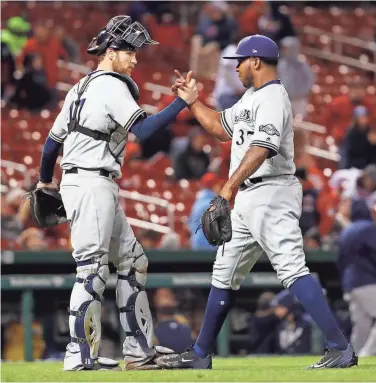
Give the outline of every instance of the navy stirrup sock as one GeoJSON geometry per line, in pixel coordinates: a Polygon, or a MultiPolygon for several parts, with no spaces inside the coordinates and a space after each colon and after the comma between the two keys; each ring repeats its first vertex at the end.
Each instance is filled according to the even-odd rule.
{"type": "Polygon", "coordinates": [[[308,314],[310,314],[312,318],[320,329],[327,340],[328,348],[331,349],[345,350],[348,346],[348,342],[339,327],[333,314],[330,309],[321,287],[317,280],[309,274],[298,279],[290,286],[290,290],[298,299],[308,314]]]}
{"type": "Polygon", "coordinates": [[[212,351],[214,347],[215,341],[231,307],[233,302],[234,290],[220,289],[212,286],[210,292],[205,312],[204,321],[197,340],[193,348],[197,355],[203,358],[207,357],[212,351]]]}

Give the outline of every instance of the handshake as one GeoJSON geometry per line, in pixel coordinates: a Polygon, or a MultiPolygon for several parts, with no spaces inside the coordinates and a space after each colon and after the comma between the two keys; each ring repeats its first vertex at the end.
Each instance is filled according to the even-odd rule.
{"type": "Polygon", "coordinates": [[[174,95],[178,96],[184,100],[188,105],[192,105],[198,98],[198,93],[196,85],[196,80],[192,78],[192,71],[189,71],[186,78],[181,75],[179,71],[175,70],[175,74],[176,74],[178,78],[172,86],[171,89],[174,95]]]}

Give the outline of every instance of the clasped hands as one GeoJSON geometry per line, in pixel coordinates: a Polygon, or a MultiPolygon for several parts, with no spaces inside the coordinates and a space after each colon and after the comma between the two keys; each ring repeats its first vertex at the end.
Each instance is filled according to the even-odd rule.
{"type": "Polygon", "coordinates": [[[178,78],[172,86],[171,89],[173,93],[181,98],[189,105],[193,104],[197,100],[198,96],[198,91],[196,85],[196,80],[192,76],[192,71],[189,71],[186,78],[181,75],[179,71],[176,70],[174,71],[178,78]]]}

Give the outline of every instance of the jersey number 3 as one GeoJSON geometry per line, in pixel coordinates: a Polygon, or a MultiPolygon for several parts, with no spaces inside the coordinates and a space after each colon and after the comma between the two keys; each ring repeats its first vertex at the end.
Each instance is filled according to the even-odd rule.
{"type": "MultiPolygon", "coordinates": [[[[239,129],[240,135],[239,140],[236,141],[237,146],[238,145],[242,145],[243,144],[245,139],[244,140],[244,135],[245,133],[243,129],[239,129]]],[[[253,132],[247,131],[247,137],[254,134],[253,132]]]]}

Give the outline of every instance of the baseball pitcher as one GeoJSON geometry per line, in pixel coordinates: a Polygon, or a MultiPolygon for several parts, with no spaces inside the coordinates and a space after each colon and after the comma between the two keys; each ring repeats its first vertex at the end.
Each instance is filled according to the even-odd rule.
{"type": "MultiPolygon", "coordinates": [[[[237,70],[240,79],[247,90],[239,102],[232,107],[219,113],[206,107],[198,99],[189,107],[195,117],[206,130],[222,141],[232,140],[230,178],[213,200],[201,220],[203,230],[209,242],[214,245],[220,245],[213,270],[212,285],[201,331],[195,345],[182,354],[161,357],[156,363],[165,368],[190,368],[199,360],[206,360],[213,350],[214,342],[231,307],[235,292],[261,255],[267,255],[281,283],[295,295],[320,328],[327,340],[324,357],[310,368],[339,368],[357,365],[358,359],[353,349],[340,330],[318,283],[311,275],[305,263],[302,235],[299,226],[302,204],[302,187],[295,175],[292,117],[291,105],[286,90],[277,77],[276,68],[279,56],[278,46],[269,37],[254,35],[241,40],[234,55],[226,58],[238,61],[237,70]],[[236,196],[234,208],[230,213],[229,201],[236,190],[240,190],[236,196]]],[[[173,90],[179,94],[190,87],[182,77],[178,87],[173,90]]]]}
{"type": "Polygon", "coordinates": [[[139,22],[133,22],[129,16],[115,16],[89,45],[87,52],[98,57],[98,68],[79,81],[67,94],[62,110],[57,117],[46,141],[42,156],[38,189],[33,207],[37,215],[46,214],[46,206],[54,197],[49,191],[58,187],[52,181],[54,167],[61,146],[63,145],[63,156],[60,164],[63,171],[60,191],[65,211],[58,214],[59,202],[53,205],[55,219],[39,220],[47,224],[64,219],[65,214],[70,223],[73,255],[77,265],[77,276],[70,299],[69,322],[71,341],[67,346],[63,369],[69,371],[119,368],[117,362],[110,359],[98,357],[101,335],[101,301],[109,273],[109,262],[113,262],[117,270],[116,298],[120,313],[120,322],[126,336],[123,346],[125,369],[159,369],[155,361],[157,357],[172,350],[153,346],[154,330],[145,287],[148,264],[148,260],[141,246],[136,239],[119,203],[118,187],[114,180],[120,178],[129,131],[133,133],[142,141],[174,120],[179,112],[193,101],[196,92],[189,89],[182,92],[172,103],[159,113],[148,117],[137,103],[139,91],[131,76],[133,68],[137,65],[136,50],[144,45],[158,43],[151,39],[145,28],[139,22]]]}

